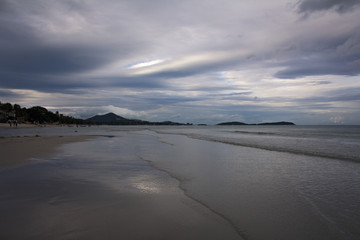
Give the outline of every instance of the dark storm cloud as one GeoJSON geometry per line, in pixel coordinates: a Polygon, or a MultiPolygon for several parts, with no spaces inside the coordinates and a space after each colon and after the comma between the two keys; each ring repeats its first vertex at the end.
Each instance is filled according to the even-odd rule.
{"type": "Polygon", "coordinates": [[[79,88],[92,86],[89,84],[78,81],[76,81],[72,78],[68,79],[70,78],[49,75],[49,76],[44,75],[40,73],[36,74],[16,73],[9,73],[5,72],[0,74],[0,87],[14,89],[28,89],[41,91],[46,92],[63,92],[72,91],[73,88],[79,88]]]}
{"type": "Polygon", "coordinates": [[[5,97],[15,97],[19,95],[8,90],[1,90],[0,88],[0,96],[5,97]]]}
{"type": "Polygon", "coordinates": [[[340,35],[333,39],[328,39],[308,44],[298,50],[297,57],[289,59],[281,64],[286,68],[275,73],[275,77],[282,78],[294,78],[318,75],[336,75],[355,76],[360,73],[360,25],[352,32],[346,34],[348,35],[340,35]]]}
{"type": "Polygon", "coordinates": [[[232,93],[226,94],[211,94],[207,97],[209,97],[209,99],[213,98],[221,100],[228,100],[241,102],[242,101],[253,101],[258,100],[252,96],[253,92],[249,91],[245,91],[247,92],[232,93]]]}
{"type": "MultiPolygon", "coordinates": [[[[353,102],[360,101],[360,88],[339,88],[339,89],[328,91],[324,93],[320,96],[315,96],[304,98],[296,99],[300,103],[315,103],[310,106],[320,106],[327,107],[330,105],[326,103],[337,102],[353,102]]],[[[306,105],[301,104],[305,107],[306,105]]]]}
{"type": "Polygon", "coordinates": [[[77,74],[102,67],[120,56],[125,58],[131,52],[141,48],[132,43],[115,45],[90,42],[49,43],[40,38],[35,30],[20,21],[0,21],[0,32],[2,32],[0,39],[0,87],[21,88],[19,89],[57,90],[74,88],[79,87],[98,87],[101,82],[91,82],[91,79],[83,79],[79,76],[71,74],[77,74]]]}
{"type": "MultiPolygon", "coordinates": [[[[23,3],[3,7],[4,16],[0,22],[0,30],[4,33],[1,38],[0,53],[2,57],[0,61],[1,80],[0,85],[4,87],[8,86],[35,89],[44,88],[52,89],[56,88],[63,89],[76,87],[80,84],[84,87],[98,87],[100,83],[104,86],[135,87],[142,87],[146,88],[159,87],[168,79],[187,77],[218,71],[224,71],[233,69],[245,68],[251,61],[245,57],[232,57],[216,61],[205,61],[180,67],[170,68],[140,76],[127,76],[121,73],[115,78],[102,77],[96,78],[89,77],[87,82],[79,76],[72,75],[100,68],[111,62],[141,53],[138,49],[146,48],[143,42],[137,42],[136,35],[132,36],[135,32],[142,32],[132,28],[125,30],[124,36],[131,36],[130,41],[121,42],[114,41],[110,43],[103,41],[97,42],[92,39],[77,39],[63,43],[59,41],[55,43],[48,42],[43,39],[44,35],[39,33],[39,29],[27,22],[30,18],[27,14],[43,17],[44,12],[53,11],[57,6],[65,16],[69,13],[73,13],[87,20],[94,9],[93,3],[88,5],[77,1],[63,1],[57,5],[53,2],[33,1],[27,1],[23,3]],[[28,13],[23,9],[29,9],[28,13]],[[20,74],[30,74],[25,76],[20,74]]],[[[359,42],[359,35],[349,36],[341,42],[337,42],[327,47],[327,43],[319,41],[317,45],[311,45],[298,51],[296,60],[290,59],[283,64],[284,70],[278,72],[275,76],[282,78],[293,78],[312,75],[332,74],[339,75],[357,75],[360,71],[359,63],[355,61],[360,57],[359,42]],[[342,54],[335,49],[343,47],[342,54]]],[[[340,6],[345,9],[345,6],[353,6],[359,1],[344,1],[340,4],[335,1],[304,1],[298,2],[299,12],[308,12],[340,6]]],[[[151,7],[146,1],[141,4],[132,2],[126,4],[130,9],[147,13],[148,18],[155,12],[157,21],[161,20],[162,14],[169,19],[169,15],[151,7]]],[[[178,26],[174,18],[170,20],[171,24],[178,26]]],[[[170,29],[166,21],[164,25],[166,30],[170,29]]],[[[120,31],[120,40],[124,34],[120,31]]],[[[166,4],[167,9],[173,5],[166,4]]],[[[252,59],[252,61],[259,61],[259,59],[252,59]]],[[[51,40],[54,36],[48,35],[51,40]]],[[[161,5],[161,1],[156,3],[161,5]]],[[[115,20],[114,24],[118,24],[115,20]]]]}
{"type": "Polygon", "coordinates": [[[315,59],[308,59],[301,61],[292,61],[291,65],[286,67],[285,70],[278,71],[274,76],[278,78],[289,79],[297,78],[301,77],[321,75],[336,75],[355,76],[360,73],[359,64],[355,62],[346,62],[339,60],[335,59],[331,61],[324,56],[322,57],[318,57],[315,59]]]}
{"type": "Polygon", "coordinates": [[[325,97],[324,95],[322,102],[326,102],[340,101],[344,102],[349,101],[349,102],[358,101],[360,100],[360,88],[340,88],[338,89],[327,92],[325,97]]]}
{"type": "MultiPolygon", "coordinates": [[[[40,90],[41,91],[67,91],[73,88],[101,87],[100,84],[111,85],[111,81],[101,79],[83,78],[79,74],[99,68],[116,60],[127,57],[143,47],[138,45],[137,41],[129,42],[114,41],[110,38],[105,37],[104,41],[98,40],[96,35],[91,35],[87,38],[76,33],[72,34],[67,34],[51,33],[53,27],[66,31],[73,26],[66,26],[62,29],[57,22],[44,14],[54,10],[57,5],[51,1],[46,2],[40,1],[20,1],[18,2],[2,1],[0,7],[0,56],[0,87],[11,88],[40,90]],[[50,25],[50,30],[47,31],[46,27],[43,22],[50,25]]],[[[81,19],[86,16],[88,9],[85,4],[80,4],[80,1],[64,1],[56,3],[62,8],[63,15],[60,15],[60,19],[66,19],[68,13],[73,13],[81,19]]],[[[125,81],[124,85],[137,85],[125,81]]]]}
{"type": "MultiPolygon", "coordinates": [[[[280,78],[296,78],[309,76],[330,75],[334,75],[355,76],[360,74],[360,23],[355,21],[351,24],[345,21],[342,28],[331,26],[326,26],[327,32],[320,29],[323,36],[319,35],[310,28],[308,33],[309,41],[306,40],[296,45],[293,44],[289,55],[291,58],[284,60],[278,65],[285,67],[273,76],[280,78]]],[[[304,15],[303,24],[306,22],[312,22],[317,23],[318,19],[309,18],[309,14],[320,11],[335,10],[345,18],[347,13],[351,13],[354,10],[359,9],[360,5],[360,0],[302,0],[297,2],[297,12],[304,15]]],[[[327,19],[329,20],[336,19],[335,15],[327,19]]],[[[338,17],[338,22],[342,19],[338,17]]],[[[305,40],[307,35],[303,35],[305,40]]],[[[283,51],[285,52],[285,47],[283,51]]]]}
{"type": "Polygon", "coordinates": [[[144,100],[151,105],[155,105],[154,104],[158,106],[167,105],[174,105],[179,104],[196,101],[200,100],[199,98],[193,97],[180,97],[165,95],[164,96],[146,97],[142,99],[144,100]]]}
{"type": "MultiPolygon", "coordinates": [[[[54,91],[60,91],[77,87],[90,88],[101,86],[105,87],[158,88],[166,85],[168,79],[187,77],[230,68],[241,63],[242,59],[231,59],[207,62],[206,61],[180,67],[172,68],[139,76],[130,76],[120,73],[115,77],[102,76],[98,77],[88,76],[86,80],[78,74],[100,68],[115,61],[124,60],[139,53],[137,57],[141,59],[141,50],[149,51],[146,43],[153,41],[151,36],[142,35],[147,32],[146,22],[141,22],[142,30],[136,28],[137,23],[131,18],[127,19],[130,25],[122,24],[120,20],[116,19],[112,22],[106,22],[104,36],[94,36],[90,34],[90,38],[82,37],[78,38],[77,34],[64,34],[53,33],[53,27],[60,28],[57,24],[61,24],[68,15],[82,19],[88,20],[97,5],[90,1],[88,5],[84,2],[76,1],[49,2],[33,0],[35,1],[15,2],[5,5],[0,23],[0,31],[4,33],[0,39],[0,55],[0,86],[15,88],[54,91]],[[65,42],[55,39],[58,37],[64,37],[65,42]],[[48,15],[56,9],[54,16],[48,15]],[[126,30],[118,26],[126,25],[126,30]],[[46,29],[46,24],[50,25],[49,30],[46,29]],[[116,30],[113,35],[109,31],[116,30]],[[46,22],[43,29],[39,28],[46,22]],[[133,28],[131,24],[135,24],[133,28]]],[[[146,12],[146,16],[162,21],[161,27],[167,30],[172,29],[161,19],[162,15],[170,19],[170,16],[157,8],[151,7],[146,1],[139,3],[124,3],[125,7],[130,5],[130,9],[142,12],[146,12]],[[156,18],[151,14],[156,12],[156,18]]],[[[171,24],[179,25],[173,18],[171,24]]],[[[66,26],[62,30],[67,30],[73,26],[66,26]]],[[[172,4],[166,3],[166,7],[171,8],[172,4]]],[[[119,12],[119,16],[125,16],[124,12],[119,12]]],[[[111,7],[115,1],[108,1],[111,7]]],[[[162,6],[162,2],[158,1],[159,6],[162,6]]],[[[160,28],[160,38],[162,33],[160,28]]]]}
{"type": "Polygon", "coordinates": [[[312,13],[312,12],[328,10],[333,9],[340,13],[343,13],[351,10],[355,7],[360,4],[360,0],[300,0],[298,3],[298,12],[303,13],[312,13]]]}
{"type": "Polygon", "coordinates": [[[95,49],[91,46],[78,46],[74,45],[66,46],[40,46],[33,44],[35,45],[21,46],[15,49],[1,49],[0,52],[3,57],[0,60],[0,69],[4,72],[29,73],[56,74],[67,74],[80,72],[99,67],[109,61],[112,51],[109,49],[95,49]]]}
{"type": "Polygon", "coordinates": [[[311,84],[316,85],[325,85],[330,84],[333,82],[329,81],[315,81],[311,84]]]}
{"type": "Polygon", "coordinates": [[[91,88],[96,88],[99,83],[99,86],[108,87],[132,88],[135,88],[140,90],[144,89],[164,88],[166,86],[165,85],[160,79],[149,77],[124,76],[120,76],[118,77],[106,77],[95,79],[92,80],[93,84],[88,86],[91,88]]]}
{"type": "Polygon", "coordinates": [[[157,79],[152,80],[148,78],[133,77],[111,78],[107,77],[99,78],[87,78],[62,75],[46,75],[38,73],[29,74],[23,73],[2,73],[0,78],[7,81],[0,80],[0,87],[18,89],[28,89],[37,90],[45,92],[52,92],[71,93],[80,89],[87,89],[116,88],[143,89],[160,89],[166,87],[165,84],[157,79]]]}

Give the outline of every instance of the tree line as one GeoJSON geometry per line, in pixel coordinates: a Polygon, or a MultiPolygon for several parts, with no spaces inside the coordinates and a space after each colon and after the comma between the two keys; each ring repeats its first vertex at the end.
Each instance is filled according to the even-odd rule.
{"type": "Polygon", "coordinates": [[[35,106],[28,109],[17,104],[12,105],[11,103],[0,103],[0,122],[4,123],[10,120],[16,120],[19,122],[26,122],[43,124],[46,123],[71,124],[86,124],[86,121],[82,119],[78,119],[70,116],[65,116],[59,113],[58,111],[54,113],[41,106],[35,106]]]}

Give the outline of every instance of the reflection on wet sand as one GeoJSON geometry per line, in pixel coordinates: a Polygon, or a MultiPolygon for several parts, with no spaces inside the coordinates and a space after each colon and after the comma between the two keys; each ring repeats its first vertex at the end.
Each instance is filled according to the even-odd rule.
{"type": "Polygon", "coordinates": [[[125,138],[121,137],[109,138],[102,137],[84,142],[74,143],[63,146],[58,154],[50,159],[34,164],[9,169],[5,169],[0,172],[0,210],[1,214],[0,239],[242,239],[229,223],[200,204],[186,197],[178,187],[178,182],[170,177],[165,173],[150,167],[148,163],[136,157],[135,147],[142,144],[131,142],[142,140],[129,135],[125,138]]]}

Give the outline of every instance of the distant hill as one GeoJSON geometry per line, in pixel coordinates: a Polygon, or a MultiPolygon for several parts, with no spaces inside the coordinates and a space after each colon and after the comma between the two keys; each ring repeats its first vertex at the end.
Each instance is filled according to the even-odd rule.
{"type": "Polygon", "coordinates": [[[108,114],[101,115],[97,115],[90,118],[86,119],[87,122],[94,124],[98,124],[117,125],[143,125],[147,123],[147,122],[139,120],[135,120],[129,119],[124,118],[113,113],[106,113],[108,114]]]}
{"type": "Polygon", "coordinates": [[[219,123],[216,125],[249,125],[247,124],[242,122],[238,122],[235,121],[231,122],[227,122],[219,123]]]}
{"type": "Polygon", "coordinates": [[[295,125],[294,123],[290,122],[280,121],[282,122],[276,122],[264,123],[260,123],[256,125],[295,125]]]}
{"type": "Polygon", "coordinates": [[[86,119],[87,122],[91,124],[108,125],[190,125],[188,124],[178,123],[169,121],[159,122],[152,122],[135,119],[128,119],[117,115],[113,113],[106,113],[108,114],[101,115],[97,115],[90,118],[86,119]]]}
{"type": "Polygon", "coordinates": [[[290,122],[280,121],[282,122],[275,122],[263,123],[253,124],[249,124],[241,122],[236,122],[236,121],[234,122],[225,122],[217,124],[218,125],[295,125],[294,123],[290,122]]]}

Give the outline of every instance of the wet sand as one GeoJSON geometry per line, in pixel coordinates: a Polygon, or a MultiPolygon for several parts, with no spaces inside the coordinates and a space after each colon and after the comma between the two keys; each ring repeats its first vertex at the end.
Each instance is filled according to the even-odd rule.
{"type": "Polygon", "coordinates": [[[179,182],[163,172],[153,168],[145,161],[136,156],[137,144],[147,146],[131,136],[119,137],[99,137],[84,141],[89,138],[82,136],[46,137],[13,137],[0,139],[1,150],[0,193],[0,239],[146,239],[235,239],[242,239],[238,232],[228,221],[201,204],[187,197],[179,187],[179,182]],[[28,162],[32,158],[42,158],[46,160],[11,168],[6,167],[28,162]]]}
{"type": "Polygon", "coordinates": [[[56,148],[63,144],[82,141],[91,138],[90,136],[35,136],[33,137],[14,137],[0,138],[0,169],[8,167],[17,166],[22,164],[31,163],[29,160],[34,159],[50,156],[55,152],[56,148]]]}
{"type": "MultiPolygon", "coordinates": [[[[19,123],[17,126],[13,125],[11,127],[9,123],[0,123],[0,129],[13,129],[20,128],[18,129],[25,128],[30,128],[43,127],[47,125],[38,125],[26,123],[19,123]]],[[[55,125],[49,125],[52,126],[57,126],[55,125]]]]}

